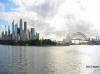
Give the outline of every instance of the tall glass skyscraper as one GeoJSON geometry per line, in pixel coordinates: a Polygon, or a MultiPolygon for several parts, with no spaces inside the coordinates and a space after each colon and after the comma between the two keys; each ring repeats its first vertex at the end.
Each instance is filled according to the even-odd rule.
{"type": "Polygon", "coordinates": [[[12,33],[14,33],[14,20],[12,23],[12,33]]]}
{"type": "Polygon", "coordinates": [[[31,28],[31,33],[32,39],[34,39],[35,33],[35,28],[31,28]]]}

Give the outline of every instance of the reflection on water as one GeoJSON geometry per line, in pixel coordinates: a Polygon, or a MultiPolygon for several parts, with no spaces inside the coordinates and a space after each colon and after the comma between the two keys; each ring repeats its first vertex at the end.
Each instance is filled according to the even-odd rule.
{"type": "Polygon", "coordinates": [[[48,47],[41,47],[21,46],[6,46],[0,45],[0,74],[94,74],[94,71],[100,70],[99,68],[92,68],[94,67],[87,68],[87,66],[100,66],[100,46],[89,46],[85,45],[79,46],[64,46],[48,47]]]}
{"type": "Polygon", "coordinates": [[[11,69],[10,73],[15,74],[26,74],[26,59],[25,55],[26,51],[25,51],[24,47],[12,47],[14,48],[10,47],[11,51],[11,55],[12,53],[11,58],[11,69]]]}

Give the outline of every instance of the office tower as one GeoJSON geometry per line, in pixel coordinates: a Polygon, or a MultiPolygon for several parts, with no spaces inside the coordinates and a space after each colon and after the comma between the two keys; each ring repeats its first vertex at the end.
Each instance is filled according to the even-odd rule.
{"type": "Polygon", "coordinates": [[[8,25],[8,37],[10,34],[10,27],[8,25]]]}
{"type": "Polygon", "coordinates": [[[4,32],[2,32],[2,40],[4,40],[4,32]]]}
{"type": "Polygon", "coordinates": [[[23,25],[22,19],[20,19],[20,30],[22,30],[22,23],[23,25]]]}
{"type": "Polygon", "coordinates": [[[39,39],[39,33],[36,33],[36,39],[39,39]]]}
{"type": "Polygon", "coordinates": [[[14,31],[14,20],[12,23],[12,34],[14,31]]]}
{"type": "Polygon", "coordinates": [[[29,30],[28,35],[29,33],[29,40],[31,40],[31,32],[29,30]]]}
{"type": "Polygon", "coordinates": [[[24,22],[24,32],[28,31],[27,30],[27,22],[24,22]]]}
{"type": "Polygon", "coordinates": [[[27,40],[27,33],[26,35],[27,27],[27,22],[24,22],[24,31],[23,36],[24,40],[23,38],[24,41],[27,40]]]}
{"type": "Polygon", "coordinates": [[[35,29],[33,28],[31,28],[31,39],[34,39],[35,35],[35,29]]]}
{"type": "Polygon", "coordinates": [[[20,34],[20,30],[21,29],[17,28],[17,34],[20,34]]]}
{"type": "Polygon", "coordinates": [[[16,23],[15,28],[15,39],[17,42],[18,37],[17,39],[17,31],[18,25],[16,23]]]}
{"type": "Polygon", "coordinates": [[[26,40],[29,40],[29,33],[27,29],[26,34],[26,40]]]}
{"type": "Polygon", "coordinates": [[[20,20],[20,39],[21,41],[23,36],[22,33],[22,27],[23,23],[21,18],[20,20]]]}
{"type": "Polygon", "coordinates": [[[30,31],[28,29],[26,32],[26,40],[30,40],[30,31]]]}
{"type": "Polygon", "coordinates": [[[14,20],[12,23],[12,39],[13,41],[15,39],[14,35],[15,37],[14,32],[14,20]]]}
{"type": "Polygon", "coordinates": [[[7,31],[5,31],[5,37],[4,37],[6,41],[7,39],[7,31]]]}
{"type": "Polygon", "coordinates": [[[10,27],[8,25],[8,40],[10,40],[10,27]]]}
{"type": "Polygon", "coordinates": [[[5,32],[6,30],[6,24],[5,26],[5,32]]]}
{"type": "Polygon", "coordinates": [[[17,28],[17,40],[20,40],[20,28],[17,28]]]}
{"type": "Polygon", "coordinates": [[[28,29],[28,37],[30,41],[31,39],[31,33],[28,29]]]}

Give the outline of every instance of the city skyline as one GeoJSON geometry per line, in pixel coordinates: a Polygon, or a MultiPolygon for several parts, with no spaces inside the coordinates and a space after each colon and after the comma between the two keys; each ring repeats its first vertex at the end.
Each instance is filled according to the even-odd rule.
{"type": "Polygon", "coordinates": [[[22,20],[22,18],[20,18],[19,23],[15,23],[13,19],[12,24],[11,30],[9,25],[7,28],[8,28],[6,31],[6,24],[5,27],[4,31],[2,31],[2,36],[1,34],[2,38],[0,39],[4,40],[8,40],[21,41],[26,41],[30,40],[39,39],[39,33],[35,32],[35,28],[33,27],[32,27],[29,29],[27,28],[28,24],[27,26],[28,23],[27,22],[22,20]]]}
{"type": "MultiPolygon", "coordinates": [[[[39,39],[39,33],[35,32],[35,28],[33,27],[32,26],[29,30],[27,27],[28,27],[28,24],[25,20],[24,22],[22,18],[20,18],[19,23],[17,22],[16,24],[13,19],[12,23],[12,27],[10,28],[9,24],[7,27],[6,24],[3,32],[2,30],[2,38],[0,39],[5,40],[10,40],[21,41],[19,40],[24,41],[30,40],[39,39]],[[5,29],[8,28],[7,30],[5,29]]],[[[70,33],[66,35],[66,36],[63,40],[63,42],[69,42],[67,43],[72,42],[74,41],[72,40],[80,40],[78,41],[82,40],[82,36],[83,38],[83,42],[85,38],[86,41],[100,41],[100,37],[98,35],[94,36],[86,36],[88,35],[81,32],[75,32],[77,33],[73,33],[72,36],[70,33]],[[75,39],[75,36],[73,39],[73,35],[78,35],[75,39]],[[80,37],[81,35],[81,39],[80,37]]]]}
{"type": "MultiPolygon", "coordinates": [[[[14,20],[12,21],[12,24],[11,24],[12,26],[8,25],[7,27],[5,23],[4,27],[2,31],[0,31],[2,33],[4,32],[4,34],[7,34],[7,35],[12,34],[12,38],[15,38],[17,36],[17,30],[20,29],[20,31],[21,33],[19,33],[19,35],[22,35],[22,32],[26,33],[27,31],[29,31],[33,33],[31,36],[35,36],[33,34],[36,34],[37,35],[37,33],[35,33],[35,31],[36,29],[34,27],[30,27],[30,28],[27,27],[29,26],[29,23],[27,24],[27,21],[24,20],[22,20],[22,18],[19,19],[19,22],[16,22],[15,24],[14,20]],[[15,33],[15,37],[13,36],[13,32],[15,33]],[[19,27],[19,28],[18,27],[19,27]],[[6,32],[7,32],[7,33],[6,32]],[[34,33],[33,33],[34,32],[34,33]]],[[[85,33],[88,36],[88,38],[91,38],[92,40],[97,40],[97,39],[100,40],[100,35],[95,35],[93,36],[93,35],[88,35],[87,33],[85,33]]],[[[72,33],[69,32],[68,34],[66,33],[66,36],[62,39],[62,41],[65,39],[65,41],[69,35],[74,34],[75,32],[72,33]]],[[[22,41],[23,38],[22,36],[20,37],[22,41]]],[[[46,38],[42,36],[42,37],[40,37],[42,39],[42,38],[46,38]]],[[[61,40],[57,40],[57,41],[61,41],[61,40]]],[[[80,32],[81,34],[82,32],[80,32]]],[[[1,35],[2,36],[2,34],[1,35]]],[[[14,40],[12,39],[12,40],[14,40]]],[[[77,33],[77,32],[76,33],[77,33]]],[[[84,33],[83,33],[84,34],[84,33]]],[[[25,34],[24,34],[25,35],[25,34]]],[[[40,35],[39,35],[40,36],[40,35]]],[[[39,38],[38,38],[39,39],[39,38]]]]}

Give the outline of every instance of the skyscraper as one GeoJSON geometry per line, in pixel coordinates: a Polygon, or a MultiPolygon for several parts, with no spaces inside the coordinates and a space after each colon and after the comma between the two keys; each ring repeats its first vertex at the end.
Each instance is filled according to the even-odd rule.
{"type": "Polygon", "coordinates": [[[26,32],[27,28],[27,22],[24,22],[24,32],[26,32]]]}
{"type": "Polygon", "coordinates": [[[27,22],[24,22],[24,34],[23,32],[24,36],[23,34],[24,41],[27,40],[27,32],[26,34],[27,30],[27,22]]]}
{"type": "Polygon", "coordinates": [[[8,25],[8,40],[10,40],[10,27],[8,25]]]}
{"type": "Polygon", "coordinates": [[[4,32],[2,32],[2,38],[4,41],[4,32]]]}
{"type": "Polygon", "coordinates": [[[39,33],[36,33],[36,39],[39,39],[39,33]]]}
{"type": "Polygon", "coordinates": [[[18,36],[17,31],[18,25],[16,23],[15,28],[15,40],[17,41],[18,38],[16,37],[18,36]]]}
{"type": "Polygon", "coordinates": [[[20,40],[20,28],[17,28],[17,40],[20,40]]]}
{"type": "Polygon", "coordinates": [[[14,36],[14,21],[13,19],[12,26],[12,39],[13,41],[15,37],[14,36]]]}
{"type": "Polygon", "coordinates": [[[31,39],[34,39],[35,33],[35,29],[33,28],[31,28],[31,39]]]}
{"type": "Polygon", "coordinates": [[[12,26],[12,34],[14,31],[14,21],[13,19],[12,26]]]}
{"type": "Polygon", "coordinates": [[[22,19],[20,19],[20,30],[22,30],[22,23],[23,25],[22,19]]]}
{"type": "Polygon", "coordinates": [[[8,25],[8,37],[10,34],[10,27],[8,25]]]}
{"type": "Polygon", "coordinates": [[[6,24],[5,26],[5,34],[6,32],[6,24]]]}
{"type": "Polygon", "coordinates": [[[4,37],[6,41],[7,39],[7,31],[5,31],[5,37],[4,37]]]}
{"type": "Polygon", "coordinates": [[[20,20],[20,39],[21,41],[23,36],[22,33],[22,27],[23,23],[21,18],[20,20]]]}
{"type": "Polygon", "coordinates": [[[31,32],[29,31],[28,30],[29,40],[31,40],[31,32]]]}

